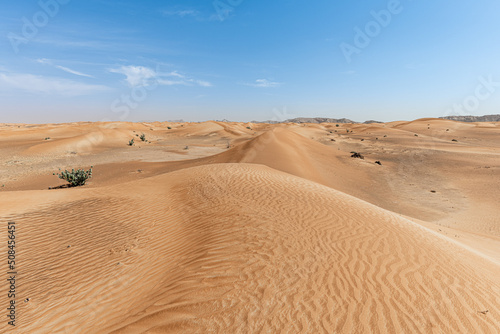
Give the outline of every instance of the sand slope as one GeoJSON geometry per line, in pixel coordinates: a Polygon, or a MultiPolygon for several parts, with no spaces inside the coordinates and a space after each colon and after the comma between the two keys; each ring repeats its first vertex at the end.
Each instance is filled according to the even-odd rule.
{"type": "MultiPolygon", "coordinates": [[[[17,329],[25,333],[133,333],[280,332],[329,333],[335,332],[492,333],[500,331],[500,292],[498,267],[441,236],[394,214],[320,184],[260,165],[252,164],[215,164],[187,169],[127,183],[99,188],[65,189],[47,193],[30,212],[16,215],[16,208],[4,211],[7,217],[18,222],[23,277],[19,285],[20,294],[32,300],[28,303],[21,303],[22,325],[17,329]]],[[[40,198],[41,192],[33,191],[24,193],[25,198],[40,198]]]]}

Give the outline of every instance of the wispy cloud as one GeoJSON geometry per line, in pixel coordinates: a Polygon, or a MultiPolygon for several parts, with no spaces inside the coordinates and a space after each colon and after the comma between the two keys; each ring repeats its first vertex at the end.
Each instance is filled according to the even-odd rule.
{"type": "Polygon", "coordinates": [[[185,76],[181,74],[180,75],[177,71],[173,71],[169,73],[168,76],[172,76],[181,78],[185,78],[185,76]]]}
{"type": "Polygon", "coordinates": [[[93,76],[74,70],[59,65],[55,65],[55,67],[69,73],[80,76],[86,77],[93,78],[93,76]]]}
{"type": "Polygon", "coordinates": [[[177,80],[161,79],[157,79],[158,84],[163,85],[169,86],[178,85],[182,85],[189,86],[196,85],[204,87],[210,87],[214,86],[209,82],[200,80],[191,79],[177,80]]]}
{"type": "Polygon", "coordinates": [[[183,85],[187,86],[188,85],[187,82],[186,82],[182,80],[177,80],[161,79],[157,79],[157,83],[160,85],[169,86],[179,85],[183,85]]]}
{"type": "MultiPolygon", "coordinates": [[[[168,17],[177,17],[185,19],[189,18],[194,19],[198,21],[212,21],[221,20],[222,15],[214,14],[212,13],[209,15],[198,10],[190,8],[185,8],[183,9],[176,9],[164,10],[161,12],[163,16],[168,17]]],[[[232,8],[223,8],[224,13],[220,13],[227,17],[232,11],[232,8]]]]}
{"type": "Polygon", "coordinates": [[[161,13],[165,16],[177,16],[183,18],[187,16],[194,17],[196,17],[200,15],[201,14],[199,11],[191,9],[186,9],[182,10],[166,10],[161,13]]]}
{"type": "Polygon", "coordinates": [[[37,62],[41,64],[48,65],[52,66],[59,69],[71,74],[78,75],[76,76],[81,76],[85,77],[94,78],[93,76],[74,70],[66,67],[54,64],[53,63],[52,61],[48,59],[43,58],[41,59],[37,59],[37,62]]]}
{"type": "Polygon", "coordinates": [[[125,54],[140,47],[142,52],[157,52],[165,49],[160,45],[150,45],[138,40],[134,40],[132,36],[134,36],[136,32],[119,31],[119,32],[113,30],[114,33],[102,36],[107,32],[99,31],[93,32],[92,36],[69,36],[63,35],[43,37],[33,39],[32,42],[40,44],[44,47],[53,47],[59,49],[63,49],[59,52],[65,52],[68,50],[82,49],[82,51],[95,50],[99,52],[107,52],[111,55],[125,54]],[[93,36],[97,34],[97,38],[93,36]]]}
{"type": "Polygon", "coordinates": [[[110,48],[116,49],[118,43],[106,43],[106,41],[86,40],[81,39],[77,40],[69,38],[36,38],[34,42],[47,45],[51,45],[57,47],[61,47],[65,48],[69,47],[74,48],[97,49],[101,50],[106,49],[112,49],[110,48]]]}
{"type": "Polygon", "coordinates": [[[126,77],[125,81],[132,87],[141,86],[148,86],[153,84],[166,85],[164,86],[183,85],[188,86],[195,85],[205,87],[212,87],[211,83],[206,81],[195,79],[179,73],[175,71],[165,73],[156,71],[150,68],[142,66],[133,66],[129,65],[111,69],[109,71],[113,73],[117,73],[125,75],[126,77]]]}
{"type": "Polygon", "coordinates": [[[14,73],[0,73],[0,88],[3,90],[19,90],[32,93],[61,95],[66,96],[75,96],[88,95],[101,92],[110,91],[109,87],[101,85],[91,85],[70,80],[52,77],[39,76],[30,74],[14,73]]]}
{"type": "Polygon", "coordinates": [[[39,58],[41,59],[37,59],[36,61],[41,64],[50,65],[52,65],[52,63],[49,59],[43,58],[39,58]]]}
{"type": "Polygon", "coordinates": [[[245,83],[244,85],[255,87],[266,88],[274,88],[278,87],[282,85],[282,83],[270,81],[266,79],[258,79],[254,82],[256,83],[245,83]]]}
{"type": "Polygon", "coordinates": [[[201,80],[194,80],[192,81],[200,86],[207,87],[212,87],[212,84],[209,82],[201,80]]]}

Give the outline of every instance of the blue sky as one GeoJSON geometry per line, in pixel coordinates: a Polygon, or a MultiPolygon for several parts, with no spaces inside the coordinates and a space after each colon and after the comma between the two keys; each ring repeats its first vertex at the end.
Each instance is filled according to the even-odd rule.
{"type": "Polygon", "coordinates": [[[167,1],[26,0],[21,2],[3,1],[0,16],[0,122],[25,122],[29,123],[116,120],[130,121],[183,119],[189,122],[223,118],[238,121],[282,119],[302,116],[345,117],[358,121],[373,119],[385,121],[444,116],[450,114],[469,114],[476,115],[500,113],[500,4],[497,0],[457,1],[392,0],[386,1],[317,1],[201,0],[167,1]]]}

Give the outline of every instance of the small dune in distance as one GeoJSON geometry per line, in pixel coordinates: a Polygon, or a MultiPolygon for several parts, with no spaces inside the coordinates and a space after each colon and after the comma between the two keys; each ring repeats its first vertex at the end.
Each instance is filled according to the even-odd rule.
{"type": "MultiPolygon", "coordinates": [[[[180,122],[88,122],[57,124],[0,124],[0,215],[3,222],[15,222],[18,264],[17,299],[18,333],[499,333],[500,325],[500,119],[462,122],[449,119],[428,118],[409,121],[355,123],[347,119],[315,121],[303,118],[276,123],[206,121],[198,123],[180,122]],[[82,186],[69,186],[67,180],[57,177],[61,170],[92,170],[92,174],[82,186]]],[[[10,329],[6,321],[1,322],[0,333],[10,329]]],[[[0,293],[7,295],[7,285],[2,283],[0,293]]]]}

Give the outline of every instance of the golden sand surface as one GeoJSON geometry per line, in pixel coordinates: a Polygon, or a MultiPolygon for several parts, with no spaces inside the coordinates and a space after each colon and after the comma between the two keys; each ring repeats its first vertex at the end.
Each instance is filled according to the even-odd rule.
{"type": "MultiPolygon", "coordinates": [[[[164,122],[132,123],[0,124],[0,216],[3,247],[7,255],[7,221],[16,221],[17,291],[17,327],[12,331],[5,321],[0,322],[0,332],[39,333],[499,333],[500,325],[500,123],[464,123],[438,119],[420,119],[415,121],[368,124],[278,124],[223,122],[181,123],[164,122]],[[93,176],[83,187],[57,188],[67,183],[52,174],[64,169],[93,167],[93,176]],[[365,159],[351,158],[352,151],[361,153],[365,159]],[[134,146],[126,145],[134,137],[134,146]]],[[[0,295],[7,296],[7,284],[0,284],[0,295]]],[[[6,260],[2,262],[2,272],[8,272],[6,260]]]]}

